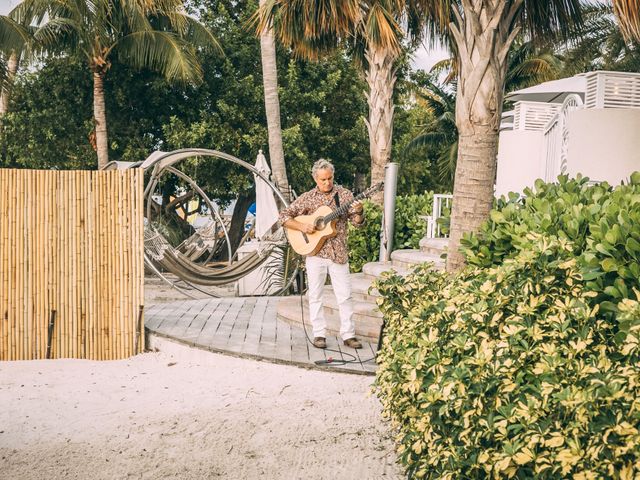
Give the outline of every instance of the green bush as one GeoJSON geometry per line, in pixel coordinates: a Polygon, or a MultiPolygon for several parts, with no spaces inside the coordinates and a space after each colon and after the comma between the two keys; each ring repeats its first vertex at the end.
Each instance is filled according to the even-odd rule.
{"type": "Polygon", "coordinates": [[[380,228],[382,216],[382,210],[380,206],[365,200],[364,205],[365,225],[359,228],[356,228],[349,224],[348,236],[347,240],[349,255],[350,268],[352,272],[360,272],[365,263],[376,261],[379,255],[380,241],[380,228]]]}
{"type": "Polygon", "coordinates": [[[421,267],[405,279],[390,274],[376,285],[382,296],[380,306],[387,323],[375,386],[385,411],[396,429],[400,458],[410,477],[439,479],[458,478],[521,478],[558,479],[633,478],[640,474],[640,306],[638,299],[623,299],[617,306],[619,314],[613,321],[591,305],[596,293],[587,289],[574,253],[578,247],[564,237],[549,239],[540,234],[525,232],[526,247],[506,257],[503,263],[485,268],[471,267],[455,277],[421,267]]]}
{"type": "Polygon", "coordinates": [[[615,312],[616,305],[621,299],[630,297],[633,288],[640,288],[640,172],[631,176],[631,184],[619,186],[614,189],[606,183],[590,185],[587,178],[568,179],[565,175],[558,178],[558,184],[547,184],[541,181],[536,182],[535,191],[526,190],[524,199],[513,194],[507,199],[501,198],[478,234],[465,236],[461,242],[468,264],[490,268],[532,246],[527,233],[536,232],[551,238],[566,239],[570,241],[581,272],[587,282],[586,287],[598,294],[592,304],[600,304],[602,309],[615,312]]]}
{"type": "MultiPolygon", "coordinates": [[[[424,236],[426,232],[426,221],[420,216],[431,215],[433,200],[433,192],[426,192],[420,195],[397,196],[396,202],[394,232],[394,249],[404,249],[419,248],[419,242],[424,236]]],[[[361,228],[349,227],[348,243],[350,267],[352,272],[360,272],[365,263],[377,261],[379,257],[381,224],[382,220],[382,208],[374,203],[366,201],[364,206],[366,225],[361,228]]]]}

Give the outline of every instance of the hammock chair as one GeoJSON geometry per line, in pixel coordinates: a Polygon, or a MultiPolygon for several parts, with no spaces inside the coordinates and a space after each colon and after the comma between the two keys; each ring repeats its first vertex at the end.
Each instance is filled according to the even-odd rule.
{"type": "MultiPolygon", "coordinates": [[[[235,259],[237,251],[232,253],[228,230],[230,225],[220,214],[217,207],[191,177],[175,168],[176,163],[189,157],[212,157],[232,162],[243,167],[264,181],[278,197],[282,205],[287,206],[287,201],[267,176],[250,164],[228,154],[208,149],[184,149],[171,152],[154,152],[143,162],[110,162],[104,169],[142,168],[151,173],[145,185],[144,198],[147,203],[144,231],[144,253],[145,265],[158,276],[170,285],[188,296],[194,297],[189,291],[194,289],[211,296],[219,295],[202,287],[215,287],[233,283],[257,269],[268,259],[275,248],[286,245],[286,239],[281,228],[261,239],[262,248],[239,259],[235,259]],[[211,220],[174,248],[149,219],[152,218],[152,197],[159,184],[161,176],[166,173],[173,174],[182,180],[201,197],[210,212],[211,220]],[[226,243],[228,263],[211,263],[212,258],[223,249],[226,243]],[[178,281],[167,278],[166,272],[176,276],[178,281]]],[[[283,290],[291,284],[297,272],[296,268],[289,279],[285,279],[283,290]]],[[[241,244],[248,238],[248,233],[244,234],[241,244]]]]}

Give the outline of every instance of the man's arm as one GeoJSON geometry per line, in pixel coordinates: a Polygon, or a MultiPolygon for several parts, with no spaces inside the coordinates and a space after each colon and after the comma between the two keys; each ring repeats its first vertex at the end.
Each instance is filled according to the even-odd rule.
{"type": "MultiPolygon", "coordinates": [[[[364,220],[363,205],[361,201],[356,201],[350,206],[349,210],[348,217],[350,221],[355,227],[359,228],[364,225],[364,220]]],[[[349,191],[349,201],[353,199],[353,194],[349,191]]]]}
{"type": "Polygon", "coordinates": [[[301,231],[305,233],[312,233],[316,230],[313,225],[303,223],[294,219],[296,217],[305,213],[304,203],[307,195],[306,192],[279,213],[279,221],[282,226],[292,229],[301,231]]]}
{"type": "Polygon", "coordinates": [[[310,224],[302,223],[292,218],[285,221],[282,225],[288,228],[301,231],[305,233],[309,233],[310,234],[315,232],[316,230],[314,226],[310,224]]]}

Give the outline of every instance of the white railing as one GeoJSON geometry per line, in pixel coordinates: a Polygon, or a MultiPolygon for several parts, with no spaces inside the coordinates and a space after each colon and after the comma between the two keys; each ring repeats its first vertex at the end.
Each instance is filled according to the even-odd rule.
{"type": "Polygon", "coordinates": [[[571,112],[577,109],[585,108],[582,100],[580,96],[576,94],[571,94],[566,97],[559,110],[549,121],[545,127],[544,132],[545,155],[544,172],[544,180],[547,182],[554,182],[559,174],[566,172],[567,160],[567,153],[569,134],[568,121],[568,117],[571,112]]]}
{"type": "Polygon", "coordinates": [[[585,102],[586,108],[611,108],[634,109],[640,108],[640,73],[601,71],[584,73],[586,80],[586,85],[585,102]]]}
{"type": "Polygon", "coordinates": [[[558,104],[527,101],[519,101],[515,103],[514,114],[513,130],[518,131],[543,131],[550,120],[559,111],[560,105],[558,104]]]}
{"type": "Polygon", "coordinates": [[[448,238],[448,234],[443,234],[439,222],[438,224],[438,219],[442,217],[444,209],[447,208],[450,210],[453,195],[449,194],[435,194],[433,197],[433,202],[432,215],[422,217],[427,223],[427,230],[425,236],[427,238],[448,238]]]}

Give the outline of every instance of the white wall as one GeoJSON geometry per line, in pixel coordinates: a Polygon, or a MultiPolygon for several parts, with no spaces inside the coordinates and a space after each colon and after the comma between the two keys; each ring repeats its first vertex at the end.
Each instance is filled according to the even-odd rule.
{"type": "Polygon", "coordinates": [[[613,185],[617,185],[623,180],[627,180],[631,173],[640,169],[640,110],[634,109],[585,109],[572,112],[569,117],[569,134],[567,148],[567,161],[566,172],[571,178],[580,173],[594,181],[606,181],[613,185]]]}
{"type": "Polygon", "coordinates": [[[544,173],[542,161],[544,145],[542,131],[504,131],[500,133],[499,141],[495,195],[497,196],[504,195],[511,191],[521,193],[524,188],[533,186],[535,180],[543,177],[544,173]]]}

